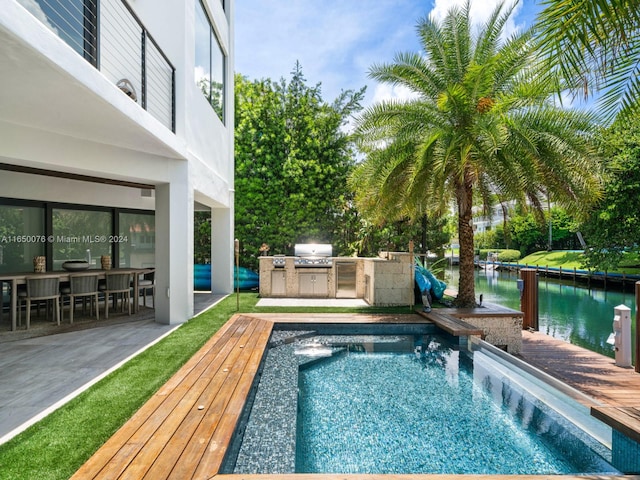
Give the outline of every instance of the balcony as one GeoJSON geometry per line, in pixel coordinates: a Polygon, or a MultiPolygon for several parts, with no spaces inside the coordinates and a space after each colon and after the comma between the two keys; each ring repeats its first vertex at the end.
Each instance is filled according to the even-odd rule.
{"type": "Polygon", "coordinates": [[[18,0],[28,11],[63,40],[80,55],[101,72],[104,76],[170,130],[175,133],[175,69],[149,33],[124,0],[18,0]]]}

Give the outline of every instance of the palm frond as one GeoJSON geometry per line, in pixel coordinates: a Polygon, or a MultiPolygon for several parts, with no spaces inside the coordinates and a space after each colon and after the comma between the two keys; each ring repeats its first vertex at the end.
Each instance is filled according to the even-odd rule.
{"type": "Polygon", "coordinates": [[[580,91],[585,99],[602,90],[605,99],[603,103],[606,115],[610,118],[621,109],[625,112],[633,109],[638,102],[637,97],[630,92],[638,91],[640,80],[633,65],[638,65],[640,58],[640,51],[637,38],[640,34],[640,0],[546,0],[543,4],[545,8],[539,15],[537,27],[540,33],[540,51],[561,71],[569,86],[575,92],[580,91]]]}

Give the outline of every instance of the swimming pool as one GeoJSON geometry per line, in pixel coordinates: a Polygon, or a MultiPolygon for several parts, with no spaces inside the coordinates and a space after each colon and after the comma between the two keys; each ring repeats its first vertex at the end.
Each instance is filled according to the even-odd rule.
{"type": "Polygon", "coordinates": [[[252,395],[252,402],[231,445],[223,471],[238,473],[427,473],[469,474],[533,474],[620,473],[610,465],[610,430],[588,414],[588,409],[529,374],[505,363],[499,353],[479,347],[473,354],[433,332],[378,335],[323,335],[308,330],[276,332],[265,357],[261,377],[252,395]]]}

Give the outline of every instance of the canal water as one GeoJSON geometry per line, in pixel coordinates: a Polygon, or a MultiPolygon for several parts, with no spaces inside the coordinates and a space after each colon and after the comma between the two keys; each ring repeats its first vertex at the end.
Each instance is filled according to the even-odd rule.
{"type": "MultiPolygon", "coordinates": [[[[562,281],[554,279],[547,279],[541,274],[539,280],[539,331],[554,337],[613,358],[614,354],[613,347],[606,342],[611,333],[615,306],[624,305],[631,308],[632,330],[632,352],[635,352],[635,292],[606,291],[575,284],[571,281],[562,281]]],[[[476,298],[483,294],[483,301],[497,304],[520,311],[520,294],[515,281],[520,277],[514,272],[501,272],[490,270],[477,270],[475,280],[476,298]]],[[[458,284],[458,272],[454,270],[447,270],[447,283],[456,289],[458,284]]]]}

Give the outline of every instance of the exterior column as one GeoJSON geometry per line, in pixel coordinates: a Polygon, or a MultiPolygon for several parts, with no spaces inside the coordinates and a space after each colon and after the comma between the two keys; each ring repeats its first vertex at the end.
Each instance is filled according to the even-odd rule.
{"type": "Polygon", "coordinates": [[[211,208],[211,229],[212,233],[211,238],[211,258],[212,270],[211,289],[212,293],[221,294],[228,294],[233,292],[234,239],[233,236],[233,208],[211,208]]]}
{"type": "Polygon", "coordinates": [[[156,322],[166,324],[182,323],[193,317],[193,244],[194,200],[189,184],[187,162],[174,162],[170,168],[170,183],[156,186],[156,248],[155,252],[156,272],[156,294],[155,317],[156,322]]]}

